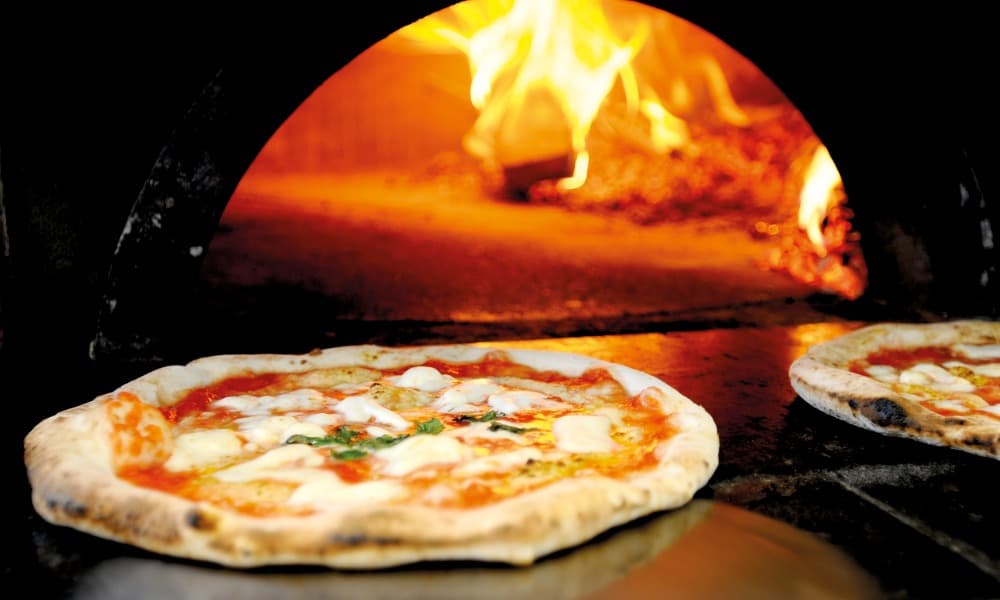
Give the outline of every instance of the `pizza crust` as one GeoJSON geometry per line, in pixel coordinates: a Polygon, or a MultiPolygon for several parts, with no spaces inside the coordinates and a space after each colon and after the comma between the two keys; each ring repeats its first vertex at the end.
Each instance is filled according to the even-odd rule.
{"type": "Polygon", "coordinates": [[[885,323],[867,326],[811,348],[791,364],[789,371],[791,385],[801,398],[816,408],[834,417],[881,434],[909,438],[934,445],[947,447],[991,458],[1000,458],[1000,420],[972,413],[954,416],[945,416],[934,412],[908,399],[884,382],[848,371],[851,361],[867,358],[868,354],[881,348],[899,349],[960,344],[1000,344],[1000,323],[980,320],[955,321],[923,324],[885,323]]]}
{"type": "Polygon", "coordinates": [[[119,390],[53,416],[38,424],[25,438],[25,458],[35,509],[48,521],[163,554],[239,567],[287,564],[309,564],[356,569],[379,568],[427,560],[477,560],[526,565],[551,552],[579,544],[608,529],[651,513],[683,506],[707,482],[718,464],[718,438],[715,423],[706,411],[656,377],[619,365],[568,353],[522,350],[501,350],[513,361],[541,370],[554,370],[573,376],[595,367],[607,368],[632,396],[652,386],[677,433],[657,448],[658,466],[619,480],[596,475],[571,477],[523,494],[475,509],[445,509],[412,505],[368,503],[337,507],[305,516],[255,517],[131,484],[115,475],[109,429],[107,403],[127,391],[148,407],[170,406],[187,391],[233,375],[270,371],[291,372],[358,364],[380,369],[416,364],[432,357],[451,362],[472,362],[495,350],[468,346],[434,346],[400,349],[366,345],[331,349],[306,355],[228,355],[198,359],[185,366],[164,367],[122,386],[119,390]]]}

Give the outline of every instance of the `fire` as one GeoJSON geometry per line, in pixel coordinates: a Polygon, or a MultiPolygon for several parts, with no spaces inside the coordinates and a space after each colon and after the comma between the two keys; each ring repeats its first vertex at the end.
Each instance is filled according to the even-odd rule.
{"type": "Polygon", "coordinates": [[[819,256],[826,256],[827,250],[822,230],[823,221],[837,202],[836,188],[841,185],[841,177],[825,145],[820,145],[813,154],[812,159],[806,170],[804,181],[799,196],[798,226],[807,234],[819,256]]]}
{"type": "MultiPolygon", "coordinates": [[[[816,148],[804,173],[799,196],[797,223],[799,235],[787,235],[781,238],[780,245],[772,249],[767,261],[769,268],[786,271],[797,279],[850,299],[857,299],[866,287],[867,271],[860,249],[858,234],[852,228],[850,221],[854,214],[846,207],[840,174],[826,147],[821,145],[816,148]]],[[[758,234],[773,236],[781,231],[778,225],[759,223],[755,226],[758,234]]]]}
{"type": "Polygon", "coordinates": [[[563,165],[572,165],[558,186],[565,190],[579,188],[586,180],[590,157],[586,141],[594,120],[612,89],[619,84],[629,116],[647,121],[647,143],[652,150],[661,153],[689,142],[686,122],[672,114],[660,101],[652,87],[642,81],[631,64],[651,33],[649,20],[638,20],[626,36],[619,35],[605,14],[601,0],[488,0],[460,4],[441,15],[427,17],[402,31],[412,39],[444,41],[463,51],[468,57],[472,75],[470,98],[480,115],[463,142],[466,150],[475,156],[506,169],[527,165],[551,164],[554,173],[563,165]]]}
{"type": "MultiPolygon", "coordinates": [[[[787,272],[796,279],[852,299],[863,293],[867,276],[838,171],[826,147],[813,136],[802,146],[795,142],[767,149],[772,140],[759,138],[749,146],[721,148],[710,141],[722,131],[774,131],[766,125],[782,112],[765,103],[746,110],[733,96],[723,64],[734,65],[728,48],[691,40],[670,14],[633,3],[596,0],[470,0],[431,15],[398,32],[430,50],[459,50],[470,66],[469,99],[479,114],[463,139],[463,148],[493,172],[501,171],[507,187],[532,201],[581,206],[637,207],[636,214],[661,215],[711,212],[696,205],[714,201],[727,182],[756,176],[767,185],[769,169],[782,174],[779,203],[794,202],[786,186],[798,184],[797,223],[758,222],[751,230],[756,237],[775,238],[781,244],[763,259],[769,269],[787,272]],[[621,143],[660,160],[640,169],[618,167],[630,154],[621,143]],[[811,159],[799,183],[791,164],[802,157],[811,159]],[[758,148],[757,162],[741,163],[743,148],[758,148]],[[672,187],[664,184],[668,173],[678,172],[681,182],[672,187]],[[791,162],[769,161],[769,157],[793,155],[791,162]],[[661,182],[659,188],[647,191],[644,182],[661,182]],[[797,147],[809,147],[812,156],[800,153],[797,147]]],[[[765,198],[776,189],[759,186],[749,196],[765,198]]]]}

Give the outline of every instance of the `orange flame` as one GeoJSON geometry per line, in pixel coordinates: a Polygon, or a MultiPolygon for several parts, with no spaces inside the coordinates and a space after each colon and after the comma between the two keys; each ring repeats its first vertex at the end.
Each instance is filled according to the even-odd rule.
{"type": "MultiPolygon", "coordinates": [[[[799,208],[797,218],[798,236],[789,235],[781,237],[780,246],[772,248],[767,259],[770,268],[786,271],[798,280],[853,300],[861,296],[865,289],[867,280],[867,269],[859,245],[859,234],[853,230],[850,221],[854,214],[846,206],[840,175],[826,147],[821,145],[812,153],[799,194],[799,208]]],[[[775,236],[782,231],[777,225],[760,222],[754,228],[759,235],[775,236]]]]}
{"type": "Polygon", "coordinates": [[[814,153],[805,173],[804,182],[799,195],[798,225],[807,235],[819,256],[826,256],[827,246],[824,240],[822,225],[830,211],[838,203],[838,197],[835,191],[841,184],[841,177],[826,147],[821,144],[814,153]]]}
{"type": "Polygon", "coordinates": [[[661,153],[689,142],[686,125],[662,104],[651,87],[641,82],[630,63],[651,34],[648,21],[638,21],[630,35],[621,40],[605,15],[599,0],[485,0],[459,4],[444,12],[424,19],[402,30],[409,38],[425,42],[444,41],[466,53],[472,70],[471,101],[481,113],[464,141],[465,149],[476,157],[507,167],[567,157],[574,162],[573,176],[560,180],[560,189],[573,189],[585,183],[589,161],[586,137],[608,93],[620,82],[628,113],[641,115],[649,122],[648,143],[652,150],[661,153]]]}

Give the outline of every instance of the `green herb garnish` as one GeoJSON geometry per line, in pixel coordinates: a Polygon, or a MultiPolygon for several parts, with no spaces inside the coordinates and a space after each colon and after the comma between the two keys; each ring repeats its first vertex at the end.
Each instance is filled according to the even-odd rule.
{"type": "Polygon", "coordinates": [[[316,447],[328,446],[335,444],[350,446],[355,438],[359,436],[360,432],[352,430],[345,426],[341,426],[334,434],[320,437],[301,435],[299,434],[290,436],[285,442],[287,444],[304,443],[316,447]]]}
{"type": "Polygon", "coordinates": [[[480,416],[470,415],[462,415],[456,418],[456,422],[485,422],[492,421],[500,417],[501,415],[495,411],[492,410],[480,416]]]}
{"type": "MultiPolygon", "coordinates": [[[[335,445],[347,446],[347,449],[338,451],[331,450],[331,457],[340,460],[358,460],[367,456],[370,451],[374,451],[393,446],[412,436],[407,432],[398,436],[384,435],[373,438],[357,439],[362,433],[341,425],[332,435],[319,437],[315,436],[297,435],[290,436],[285,443],[290,444],[303,443],[315,447],[319,447],[335,445]]],[[[443,424],[437,417],[416,424],[416,434],[439,434],[444,428],[443,424]]]]}
{"type": "Polygon", "coordinates": [[[358,441],[356,445],[371,450],[377,450],[393,446],[410,437],[410,434],[402,434],[398,436],[383,435],[375,438],[370,438],[358,441]]]}
{"type": "Polygon", "coordinates": [[[495,422],[490,424],[489,431],[494,432],[499,430],[508,431],[508,432],[520,434],[525,432],[531,430],[531,428],[523,428],[496,422],[495,422]]]}
{"type": "Polygon", "coordinates": [[[416,433],[421,434],[437,434],[444,430],[443,423],[437,418],[433,418],[427,421],[418,423],[416,429],[416,433]]]}
{"type": "Polygon", "coordinates": [[[366,451],[358,449],[350,449],[338,452],[331,451],[331,457],[335,458],[335,459],[348,461],[361,459],[369,455],[366,451]]]}

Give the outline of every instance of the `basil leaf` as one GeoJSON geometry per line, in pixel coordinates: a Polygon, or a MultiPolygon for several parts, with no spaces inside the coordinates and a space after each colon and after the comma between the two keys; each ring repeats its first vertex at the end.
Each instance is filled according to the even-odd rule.
{"type": "Polygon", "coordinates": [[[519,434],[531,430],[531,428],[523,428],[496,422],[495,422],[490,424],[489,431],[494,432],[500,430],[506,431],[519,434]]]}
{"type": "Polygon", "coordinates": [[[501,415],[495,411],[492,410],[480,416],[468,415],[462,415],[456,418],[456,422],[485,422],[492,421],[500,417],[501,415]]]}
{"type": "Polygon", "coordinates": [[[334,444],[338,444],[348,446],[352,445],[354,439],[361,433],[350,429],[345,426],[341,426],[334,434],[320,437],[314,436],[309,436],[298,434],[290,436],[285,442],[287,444],[303,443],[315,447],[329,446],[334,444]]]}
{"type": "Polygon", "coordinates": [[[436,417],[427,421],[418,423],[416,429],[416,433],[421,434],[437,434],[444,430],[443,423],[436,417]]]}
{"type": "Polygon", "coordinates": [[[331,457],[335,458],[335,459],[348,461],[361,459],[369,455],[366,451],[354,448],[338,452],[331,451],[331,457]]]}
{"type": "Polygon", "coordinates": [[[410,437],[410,434],[401,434],[403,435],[393,437],[388,435],[383,435],[376,438],[370,438],[361,440],[357,442],[356,446],[372,450],[377,450],[393,446],[410,437]]]}
{"type": "Polygon", "coordinates": [[[360,432],[352,430],[345,426],[340,426],[333,436],[335,442],[345,445],[350,445],[356,437],[360,436],[360,432]]]}
{"type": "Polygon", "coordinates": [[[285,442],[285,444],[307,444],[311,446],[318,447],[327,446],[335,444],[341,444],[342,442],[332,435],[328,436],[319,437],[297,434],[289,437],[285,442]]]}
{"type": "MultiPolygon", "coordinates": [[[[362,434],[343,425],[332,435],[317,437],[301,435],[293,435],[286,440],[285,444],[304,443],[313,446],[328,446],[336,444],[349,447],[341,451],[331,451],[331,457],[340,460],[357,460],[367,456],[369,451],[375,451],[393,446],[410,437],[412,434],[402,434],[398,436],[384,435],[378,437],[355,440],[362,434]]],[[[433,418],[427,421],[418,423],[416,429],[417,434],[437,434],[444,430],[444,424],[438,418],[433,418]]]]}

